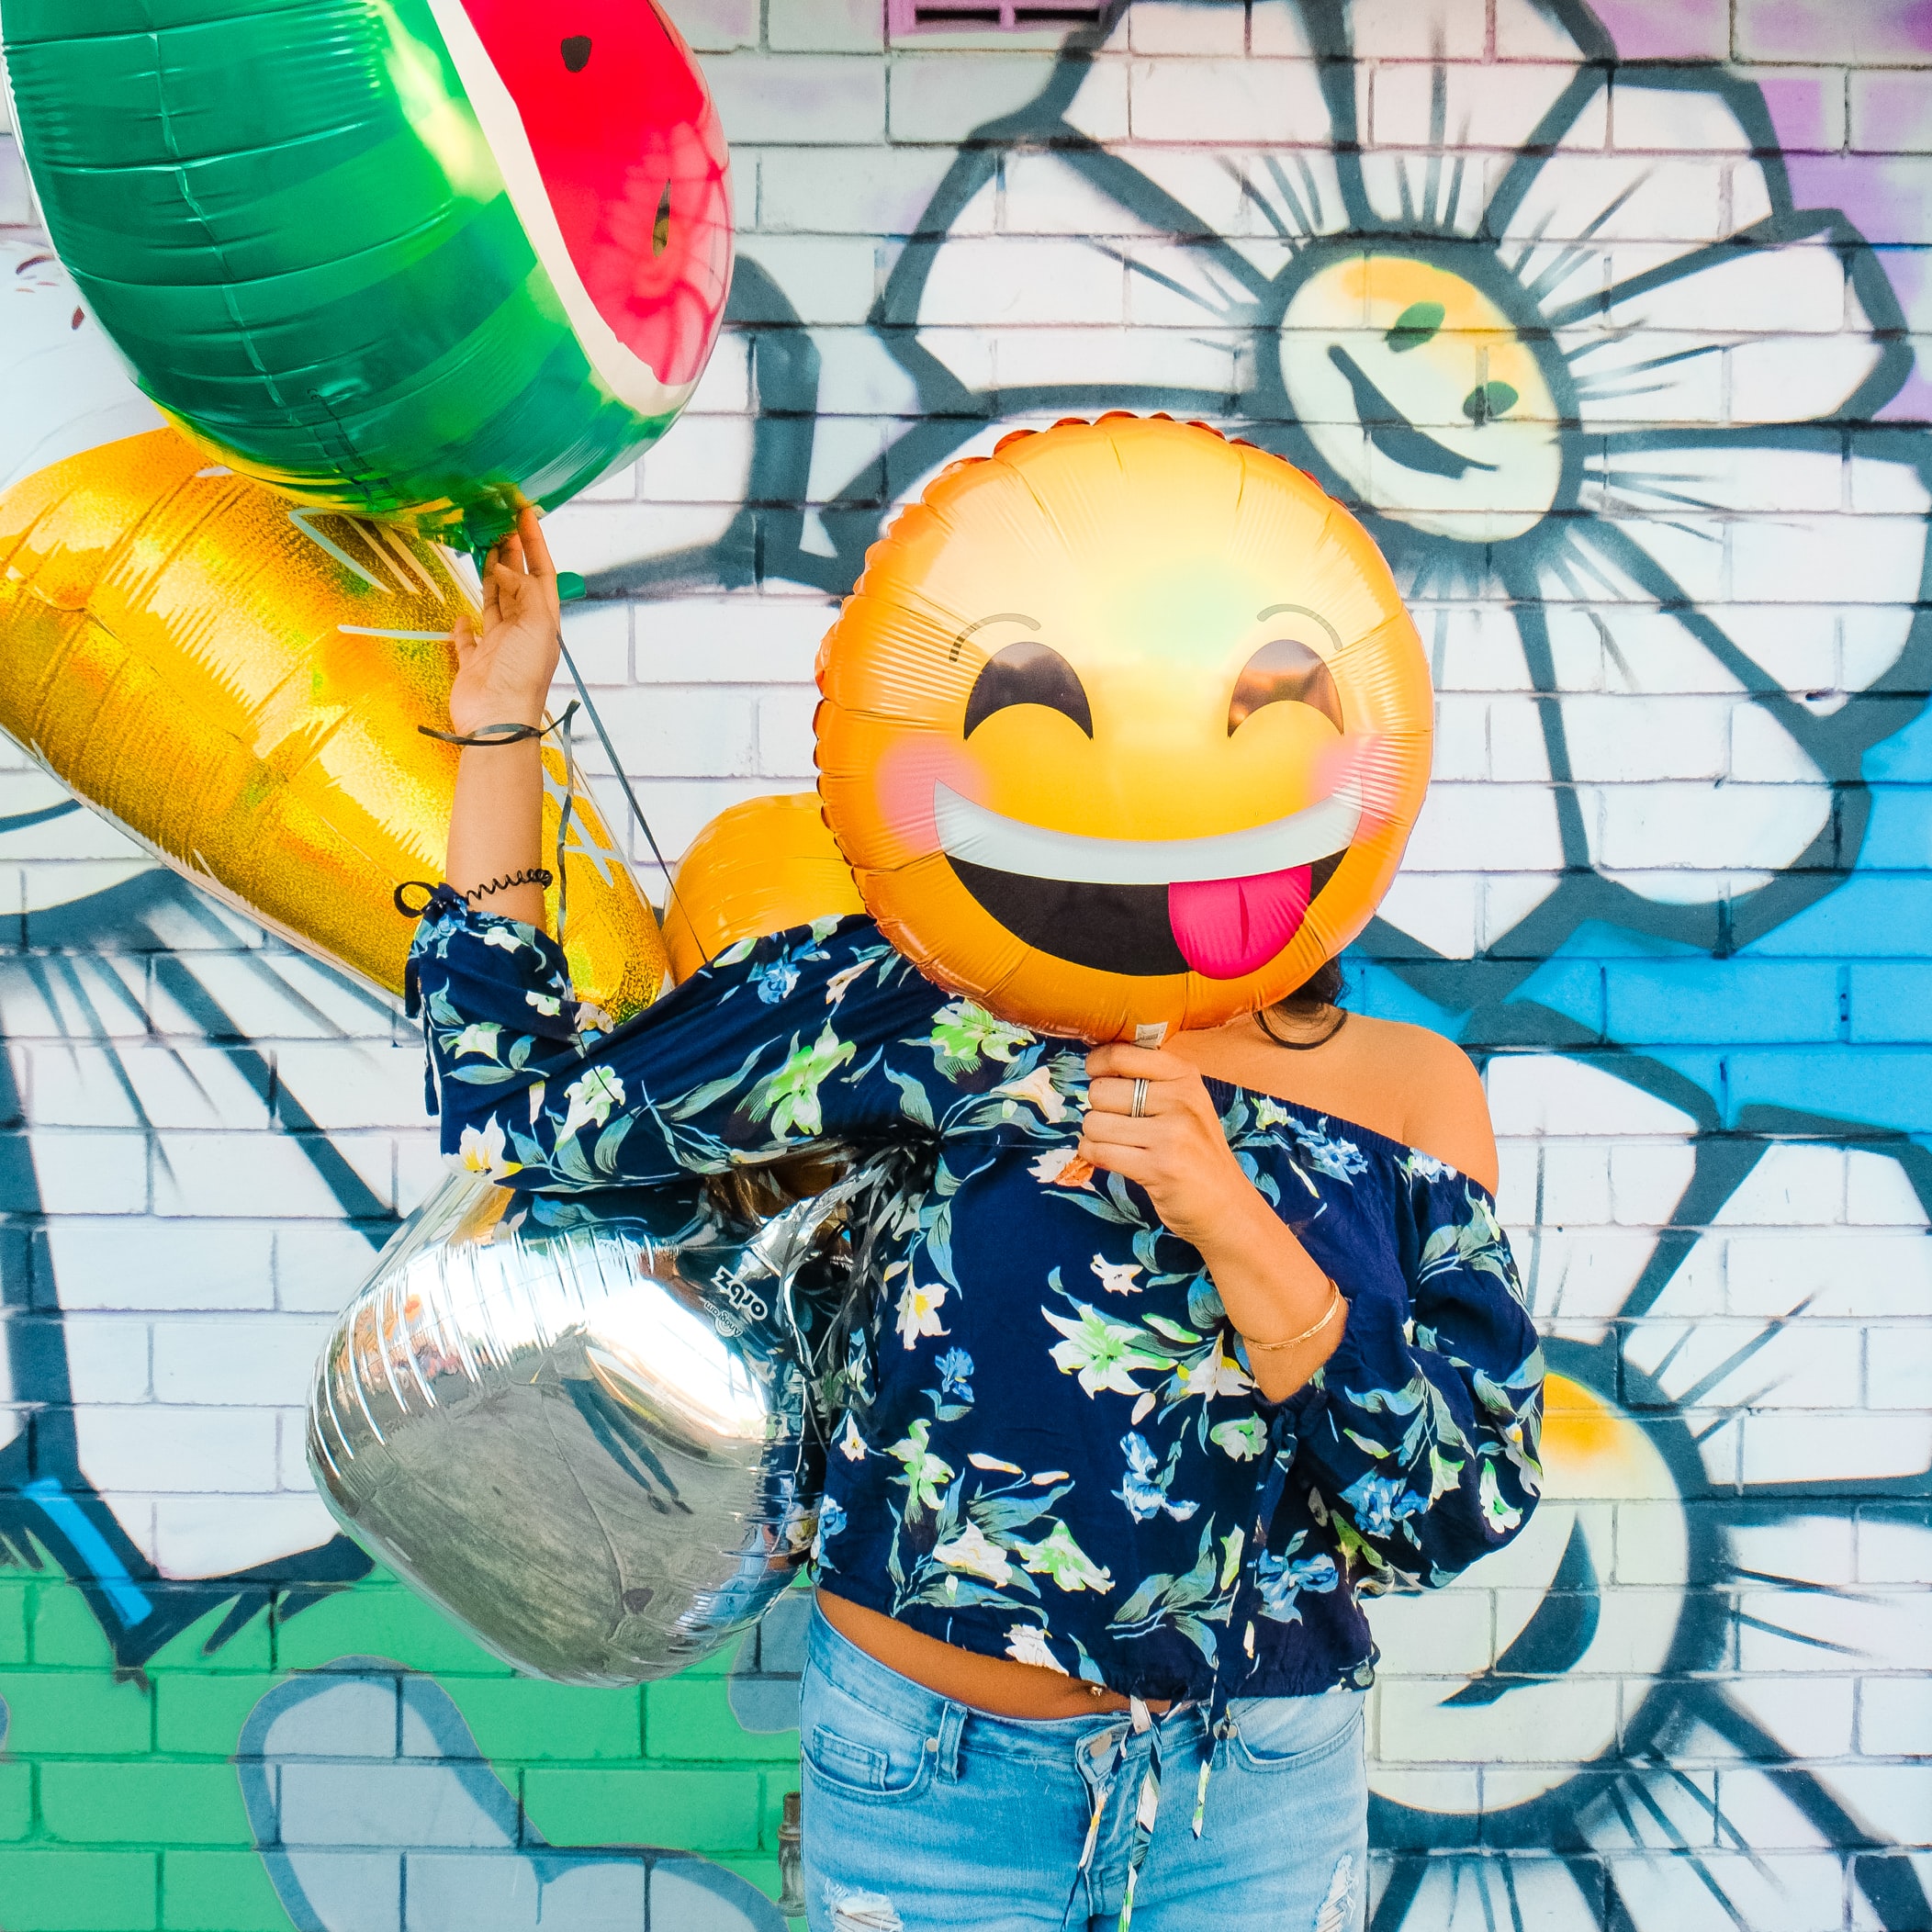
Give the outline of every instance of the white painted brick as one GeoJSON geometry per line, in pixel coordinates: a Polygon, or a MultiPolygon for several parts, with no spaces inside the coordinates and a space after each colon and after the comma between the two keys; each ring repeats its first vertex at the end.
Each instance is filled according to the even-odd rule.
{"type": "Polygon", "coordinates": [[[193,1578],[220,1575],[320,1546],[340,1532],[311,1486],[304,1494],[163,1496],[155,1500],[152,1560],[166,1575],[193,1578]]]}
{"type": "Polygon", "coordinates": [[[696,418],[679,433],[655,445],[638,466],[637,500],[651,505],[724,504],[736,510],[747,494],[754,426],[747,416],[696,418]]]}
{"type": "Polygon", "coordinates": [[[641,684],[693,683],[709,680],[732,684],[796,683],[811,679],[818,645],[837,615],[837,606],[818,597],[784,597],[747,593],[713,600],[681,601],[674,606],[637,605],[635,649],[641,684]]]}
{"type": "Polygon", "coordinates": [[[11,1041],[31,1039],[127,1039],[143,1036],[150,1030],[145,1003],[146,961],[140,958],[97,955],[59,959],[42,973],[0,973],[0,1031],[11,1041]]]}
{"type": "Polygon", "coordinates": [[[1870,1679],[1859,1687],[1858,1749],[1870,1757],[1932,1757],[1932,1679],[1918,1677],[1870,1679]]]}
{"type": "Polygon", "coordinates": [[[1748,1415],[1743,1421],[1740,1479],[1747,1483],[1869,1482],[1878,1485],[1923,1472],[1932,1462],[1932,1414],[1923,1410],[1911,1416],[1871,1413],[1820,1414],[1800,1418],[1783,1414],[1748,1415]]]}
{"type": "Polygon", "coordinates": [[[1795,1515],[1774,1507],[1762,1513],[1730,1512],[1726,1518],[1726,1533],[1733,1563],[1737,1569],[1761,1578],[1788,1578],[1795,1584],[1827,1586],[1849,1584],[1858,1578],[1854,1522],[1825,1509],[1795,1515]]]}
{"type": "Polygon", "coordinates": [[[1932,1241],[1920,1235],[1834,1231],[1825,1235],[1797,1231],[1771,1236],[1732,1236],[1725,1244],[1726,1301],[1734,1313],[1780,1317],[1807,1297],[1810,1314],[1866,1319],[1887,1315],[1917,1315],[1932,1305],[1932,1241]]]}
{"type": "Polygon", "coordinates": [[[225,1406],[212,1408],[172,1407],[165,1410],[101,1406],[80,1411],[82,1466],[92,1481],[103,1487],[140,1493],[207,1492],[217,1471],[224,1493],[242,1495],[273,1488],[275,1453],[274,1412],[268,1409],[225,1406]]]}
{"type": "Polygon", "coordinates": [[[153,1324],[153,1396],[161,1403],[214,1406],[237,1402],[253,1407],[297,1406],[306,1403],[311,1370],[331,1325],[326,1316],[279,1314],[239,1318],[231,1315],[158,1319],[153,1324]]]}
{"type": "Polygon", "coordinates": [[[54,1129],[35,1132],[28,1141],[36,1201],[9,1197],[6,1203],[10,1211],[38,1211],[51,1216],[134,1215],[146,1211],[149,1197],[148,1141],[142,1133],[54,1129]]]}
{"type": "Polygon", "coordinates": [[[25,1084],[28,1118],[37,1125],[73,1127],[208,1127],[225,1123],[239,1126],[266,1123],[265,1082],[255,1056],[186,1046],[140,1044],[113,1050],[77,1043],[15,1050],[16,1079],[25,1084]]]}
{"type": "Polygon", "coordinates": [[[882,138],[884,131],[885,74],[877,62],[809,54],[754,55],[735,53],[705,62],[704,72],[730,144],[814,143],[842,144],[882,138]]]}
{"type": "Polygon", "coordinates": [[[1865,1331],[1867,1360],[1866,1401],[1871,1409],[1926,1410],[1932,1389],[1932,1322],[1922,1320],[1910,1325],[1875,1325],[1865,1331]]]}
{"type": "MultiPolygon", "coordinates": [[[[581,676],[591,686],[625,684],[631,678],[630,650],[631,606],[616,601],[576,603],[565,609],[563,629],[565,641],[581,676]]],[[[567,670],[560,671],[557,691],[566,693],[563,702],[575,694],[567,670]]]]}
{"type": "MultiPolygon", "coordinates": [[[[611,694],[599,704],[614,743],[620,747],[632,772],[639,777],[751,775],[755,772],[755,698],[749,691],[729,687],[682,689],[674,686],[641,687],[611,694]]],[[[586,743],[579,751],[586,770],[594,775],[605,768],[601,746],[586,743]]]]}
{"type": "MultiPolygon", "coordinates": [[[[893,54],[890,67],[890,130],[894,144],[960,141],[989,122],[1012,115],[1039,97],[1051,78],[1055,60],[1050,54],[986,53],[969,56],[901,52],[893,54]]],[[[1127,82],[1120,62],[1101,62],[1092,69],[1081,90],[1081,117],[1092,138],[1106,141],[1125,135],[1127,123],[1127,82]]]]}
{"type": "Polygon", "coordinates": [[[149,1327],[146,1321],[76,1312],[64,1315],[60,1326],[73,1400],[89,1404],[144,1403],[151,1398],[149,1327]]]}
{"type": "Polygon", "coordinates": [[[425,1133],[399,1139],[395,1142],[395,1208],[399,1215],[406,1216],[413,1212],[449,1173],[434,1133],[425,1133]]]}
{"type": "MultiPolygon", "coordinates": [[[[1468,1732],[1466,1714],[1458,1708],[1443,1709],[1441,1700],[1462,1687],[1457,1679],[1401,1679],[1388,1680],[1378,1686],[1381,1714],[1380,1754],[1385,1762],[1400,1765],[1455,1761],[1464,1756],[1468,1732]]],[[[1614,1679],[1578,1679],[1565,1690],[1567,1716],[1577,1731],[1610,1737],[1617,1733],[1618,1685],[1614,1679]]],[[[1504,1764],[1538,1763],[1545,1759],[1548,1744],[1535,1730],[1496,1729],[1485,1733],[1486,1758],[1504,1764]]]]}
{"type": "MultiPolygon", "coordinates": [[[[666,10],[695,52],[703,54],[756,47],[759,39],[761,0],[665,0],[666,10]]],[[[713,63],[703,62],[707,74],[713,63]]]]}
{"type": "Polygon", "coordinates": [[[1365,1604],[1375,1637],[1384,1655],[1377,1675],[1391,1678],[1439,1678],[1452,1673],[1473,1677],[1487,1668],[1494,1658],[1492,1593],[1477,1589],[1458,1589],[1419,1596],[1387,1596],[1365,1604]]]}
{"type": "Polygon", "coordinates": [[[766,41],[772,50],[838,52],[876,52],[884,47],[883,9],[877,0],[767,0],[766,41]]]}
{"type": "Polygon", "coordinates": [[[374,1230],[374,1240],[350,1227],[339,1224],[282,1229],[275,1234],[273,1258],[264,1271],[264,1280],[273,1279],[273,1295],[253,1305],[333,1315],[345,1306],[371,1274],[380,1246],[394,1229],[380,1225],[374,1230]]]}
{"type": "Polygon", "coordinates": [[[395,1004],[316,962],[285,949],[255,955],[209,955],[157,959],[147,1000],[155,1030],[166,1037],[238,1037],[255,1042],[275,1039],[389,1038],[395,1004]]]}
{"type": "MultiPolygon", "coordinates": [[[[343,1210],[302,1138],[284,1133],[215,1132],[157,1135],[154,1151],[154,1198],[156,1214],[206,1219],[270,1215],[279,1219],[339,1219],[343,1210]]],[[[389,1140],[377,1139],[380,1160],[371,1159],[368,1136],[330,1135],[328,1145],[365,1180],[377,1176],[375,1191],[384,1208],[389,1202],[389,1140]]]]}
{"type": "Polygon", "coordinates": [[[1200,5],[1183,0],[1139,0],[1127,13],[1128,44],[1134,53],[1194,58],[1211,55],[1241,55],[1245,51],[1245,10],[1240,4],[1200,5]]]}
{"type": "Polygon", "coordinates": [[[243,1309],[272,1307],[271,1236],[268,1228],[225,1225],[219,1222],[143,1222],[136,1231],[124,1220],[95,1220],[75,1216],[57,1218],[46,1229],[46,1264],[59,1305],[64,1309],[159,1310],[181,1309],[243,1309]]]}
{"type": "Polygon", "coordinates": [[[813,719],[818,698],[815,689],[808,687],[766,694],[758,701],[758,769],[761,774],[796,785],[797,789],[810,789],[815,779],[813,719]]]}
{"type": "Polygon", "coordinates": [[[954,158],[947,148],[902,146],[885,152],[874,147],[765,148],[760,152],[759,233],[856,234],[869,236],[907,236],[920,223],[954,158]]]}
{"type": "Polygon", "coordinates": [[[801,320],[808,324],[856,325],[865,321],[882,286],[887,264],[881,243],[868,237],[809,236],[792,234],[761,234],[742,239],[742,256],[757,262],[781,286],[801,320]]]}
{"type": "Polygon", "coordinates": [[[420,1133],[425,1126],[421,1036],[406,1036],[403,1041],[381,1044],[346,1043],[277,1046],[274,1053],[278,1094],[297,1105],[317,1127],[330,1132],[353,1129],[394,1128],[420,1133]]]}

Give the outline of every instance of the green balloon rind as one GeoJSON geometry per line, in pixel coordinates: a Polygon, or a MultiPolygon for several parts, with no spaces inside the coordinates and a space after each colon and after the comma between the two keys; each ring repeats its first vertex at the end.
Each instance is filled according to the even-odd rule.
{"type": "Polygon", "coordinates": [[[618,398],[590,361],[518,211],[426,0],[354,9],[361,38],[342,31],[348,10],[213,0],[0,0],[0,20],[23,150],[54,246],[140,388],[185,432],[233,467],[305,502],[397,522],[462,547],[482,547],[508,530],[523,502],[553,508],[657,440],[696,385],[668,390],[662,412],[644,414],[618,398]]]}

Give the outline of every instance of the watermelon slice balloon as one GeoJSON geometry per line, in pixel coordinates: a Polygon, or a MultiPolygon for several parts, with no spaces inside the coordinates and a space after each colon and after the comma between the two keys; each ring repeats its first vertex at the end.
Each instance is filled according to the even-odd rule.
{"type": "Polygon", "coordinates": [[[727,152],[702,73],[655,0],[0,0],[0,26],[22,143],[51,239],[87,306],[163,412],[214,458],[303,502],[398,522],[444,542],[477,547],[502,534],[526,501],[552,508],[661,436],[691,394],[714,340],[728,287],[732,247],[727,152]]]}

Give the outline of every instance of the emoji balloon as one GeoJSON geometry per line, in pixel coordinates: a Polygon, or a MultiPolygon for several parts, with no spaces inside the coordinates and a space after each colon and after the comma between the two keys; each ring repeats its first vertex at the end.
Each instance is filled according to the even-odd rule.
{"type": "Polygon", "coordinates": [[[726,808],[701,830],[680,863],[666,908],[664,936],[673,977],[680,982],[735,942],[814,921],[861,912],[864,908],[855,880],[824,819],[823,808],[815,792],[755,798],[726,808]]]}
{"type": "Polygon", "coordinates": [[[817,759],[827,819],[882,930],[930,976],[1007,1018],[1053,1033],[1099,1040],[1218,1023],[1289,994],[1362,929],[1393,876],[1427,787],[1432,700],[1422,647],[1384,560],[1356,519],[1284,460],[1196,424],[1117,415],[1005,438],[994,455],[952,465],[892,524],[820,649],[817,759]]]}
{"type": "MultiPolygon", "coordinates": [[[[390,526],[301,508],[204,460],[173,430],[160,429],[87,451],[38,471],[0,496],[0,725],[56,778],[180,872],[307,950],[395,993],[415,926],[391,902],[399,882],[441,878],[458,752],[417,729],[447,727],[455,617],[477,606],[441,548],[390,526]]],[[[565,948],[579,995],[619,1018],[648,1003],[666,973],[657,926],[578,780],[565,836],[565,948]]],[[[546,745],[545,851],[555,852],[566,794],[564,756],[546,745]]],[[[555,931],[559,891],[552,886],[546,910],[555,931]]]]}
{"type": "Polygon", "coordinates": [[[654,0],[573,0],[569,7],[510,0],[214,0],[196,7],[80,6],[76,0],[0,0],[0,24],[23,147],[51,237],[83,297],[153,401],[210,455],[307,503],[395,521],[475,548],[503,534],[524,501],[554,506],[663,433],[691,395],[717,331],[730,275],[731,237],[727,152],[702,73],[654,0]]]}

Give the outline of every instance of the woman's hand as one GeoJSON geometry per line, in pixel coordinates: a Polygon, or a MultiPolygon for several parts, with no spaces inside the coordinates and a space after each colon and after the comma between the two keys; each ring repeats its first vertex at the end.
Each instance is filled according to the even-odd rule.
{"type": "Polygon", "coordinates": [[[454,631],[459,668],[449,696],[452,730],[466,736],[492,724],[541,724],[559,654],[560,610],[556,573],[534,507],[520,512],[517,531],[490,550],[482,575],[483,614],[480,639],[467,616],[458,618],[454,631]]]}
{"type": "Polygon", "coordinates": [[[1205,1249],[1215,1229],[1255,1191],[1228,1145],[1222,1127],[1197,1068],[1174,1052],[1115,1043],[1098,1047],[1088,1055],[1089,1105],[1078,1151],[1095,1166],[1120,1174],[1146,1189],[1163,1225],[1183,1239],[1205,1249]],[[1143,1114],[1135,1118],[1132,1110],[1136,1080],[1145,1081],[1143,1114]]]}
{"type": "Polygon", "coordinates": [[[1088,1054],[1089,1103],[1077,1151],[1095,1166],[1122,1174],[1145,1188],[1163,1226],[1198,1250],[1230,1320],[1249,1342],[1254,1385],[1269,1400],[1286,1399],[1331,1354],[1344,1332],[1346,1309],[1328,1277],[1239,1165],[1196,1067],[1173,1052],[1113,1043],[1088,1054]],[[1140,1118],[1132,1111],[1136,1080],[1146,1081],[1140,1118]]]}

